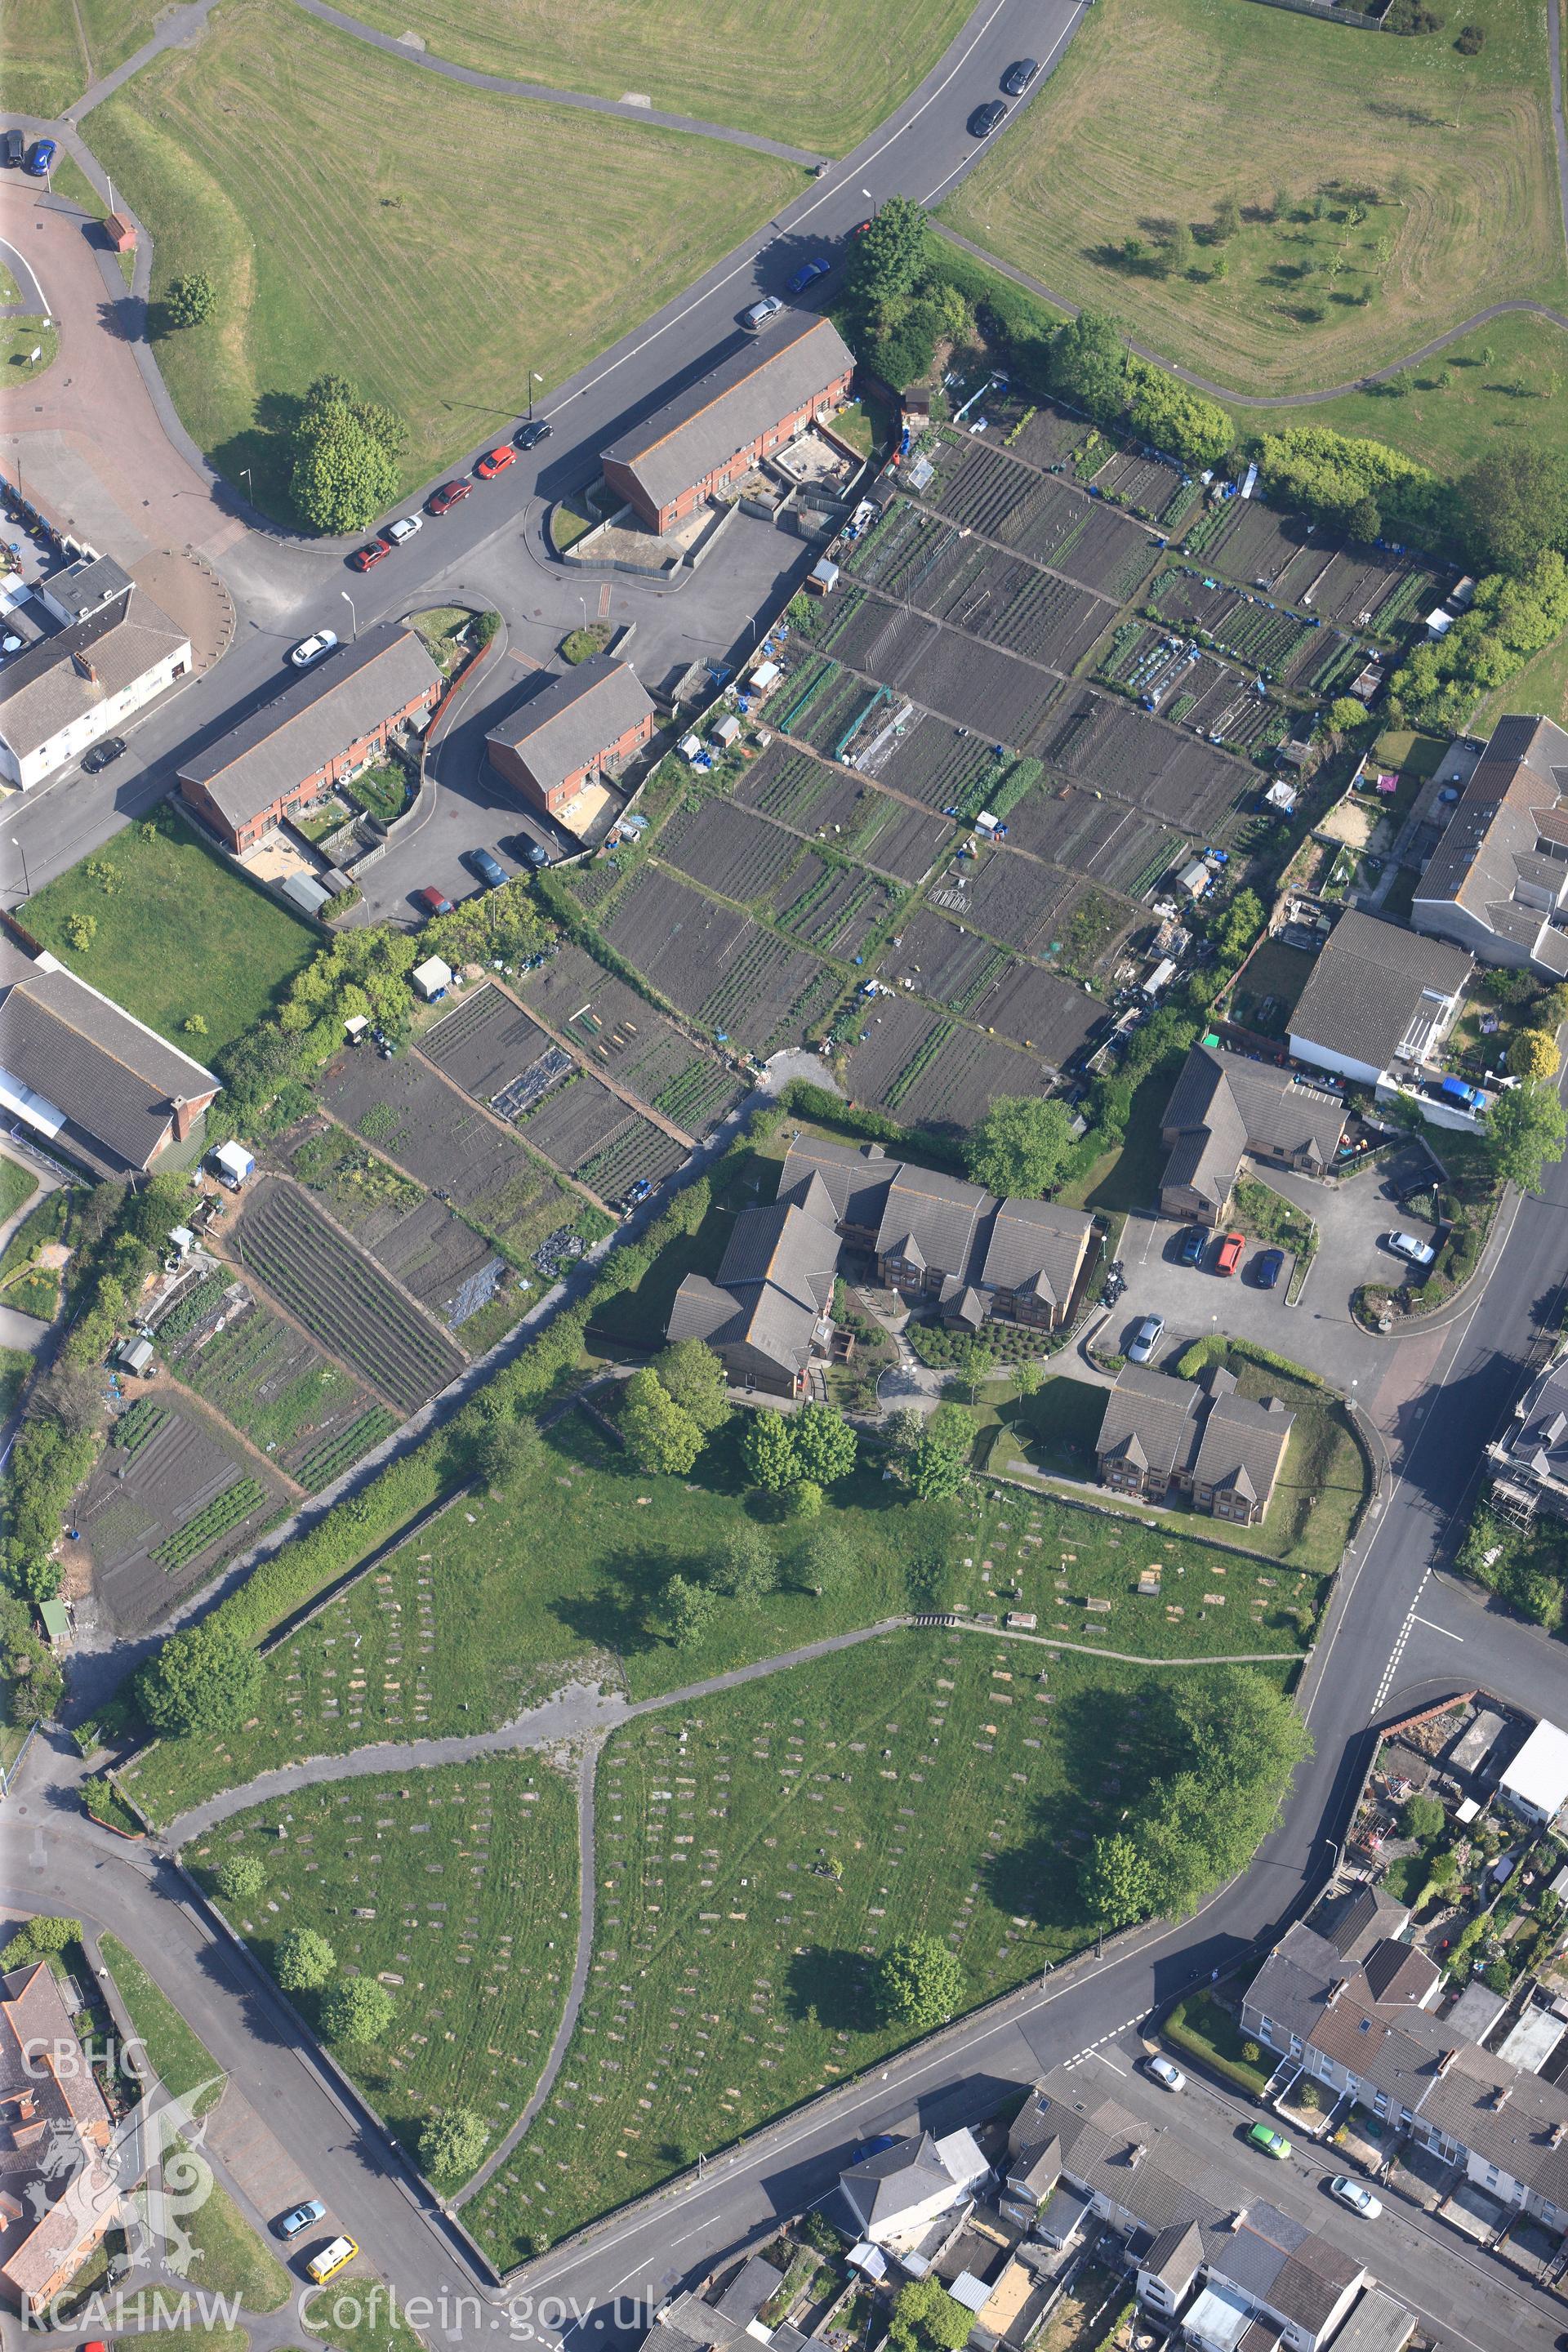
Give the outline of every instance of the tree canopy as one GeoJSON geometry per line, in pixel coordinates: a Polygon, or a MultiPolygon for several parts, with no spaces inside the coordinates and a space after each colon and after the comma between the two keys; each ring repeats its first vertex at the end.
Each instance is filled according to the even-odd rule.
{"type": "Polygon", "coordinates": [[[266,1883],[266,1874],[259,1858],[252,1854],[241,1853],[226,1857],[219,1864],[215,1874],[215,1881],[218,1894],[226,1902],[247,1902],[259,1895],[266,1883]]]}
{"type": "Polygon", "coordinates": [[[778,1584],[778,1562],[773,1548],[761,1528],[744,1519],[734,1526],[715,1554],[710,1567],[709,1582],[712,1591],[735,1600],[742,1608],[754,1609],[778,1584]]]}
{"type": "Polygon", "coordinates": [[[728,1402],[724,1367],[720,1358],[700,1339],[690,1339],[668,1346],[655,1360],[651,1368],[668,1395],[693,1421],[706,1440],[729,1420],[731,1409],[728,1402]]]}
{"type": "Polygon", "coordinates": [[[1568,1139],[1563,1104],[1554,1086],[1541,1078],[1531,1078],[1493,1098],[1487,1116],[1487,1137],[1497,1174],[1526,1191],[1539,1191],[1545,1165],[1561,1158],[1568,1139]]]}
{"type": "Polygon", "coordinates": [[[475,2171],[482,2159],[490,2134],[484,2119],[469,2108],[456,2108],[434,2111],[422,2126],[418,2142],[419,2161],[427,2177],[439,2180],[463,2179],[475,2171]]]}
{"type": "Polygon", "coordinates": [[[748,1475],[755,1485],[777,1494],[803,1484],[827,1486],[849,1475],[855,1465],[858,1445],[854,1431],[836,1409],[813,1400],[790,1415],[763,1411],[752,1414],[742,1442],[748,1475]]]}
{"type": "Polygon", "coordinates": [[[1050,348],[1050,373],[1053,387],[1097,417],[1106,418],[1119,414],[1125,399],[1127,354],[1117,322],[1110,314],[1087,308],[1058,330],[1050,348]]]}
{"type": "Polygon", "coordinates": [[[1510,1071],[1522,1078],[1546,1079],[1555,1076],[1561,1058],[1555,1037],[1543,1028],[1526,1028],[1516,1034],[1509,1047],[1508,1063],[1510,1071]]]}
{"type": "Polygon", "coordinates": [[[303,521],[323,534],[341,535],[364,530],[396,497],[402,479],[399,460],[408,442],[405,422],[384,404],[362,400],[346,379],[327,373],[312,382],[306,394],[295,436],[295,458],[290,485],[292,499],[303,521]]]}
{"type": "Polygon", "coordinates": [[[926,229],[928,215],[923,207],[908,197],[894,196],[883,204],[869,226],[856,242],[847,276],[848,294],[868,303],[910,293],[921,278],[927,261],[926,229]]]}
{"type": "Polygon", "coordinates": [[[1547,550],[1568,547],[1568,457],[1559,448],[1526,444],[1488,451],[1461,478],[1457,492],[1458,530],[1470,560],[1483,572],[1526,572],[1547,550]]]}
{"type": "Polygon", "coordinates": [[[674,1402],[652,1368],[642,1368],[628,1379],[618,1423],[629,1454],[640,1466],[650,1473],[684,1475],[691,1469],[704,1443],[702,1432],[692,1416],[674,1402]]]}
{"type": "Polygon", "coordinates": [[[964,1977],[960,1963],[946,1943],[932,1936],[917,1934],[898,1937],[879,1958],[877,1975],[880,2012],[890,2021],[928,2031],[947,2021],[962,2004],[964,1977]]]}
{"type": "Polygon", "coordinates": [[[1095,1838],[1079,1868],[1079,1891],[1086,1914],[1098,1927],[1110,1930],[1124,1927],[1147,1916],[1151,1906],[1149,1872],[1133,1839],[1120,1832],[1095,1838]]]}
{"type": "Polygon", "coordinates": [[[259,1695],[264,1671],[256,1649],[217,1613],[192,1626],[174,1632],[138,1676],[137,1692],[142,1713],[154,1729],[175,1735],[190,1732],[223,1732],[234,1729],[253,1709],[259,1695]]]}
{"type": "Polygon", "coordinates": [[[321,2024],[329,2040],[343,2043],[359,2044],[377,2040],[389,2027],[395,2010],[391,1993],[374,1978],[359,1977],[336,1983],[325,1996],[321,2009],[321,2024]]]}
{"type": "Polygon", "coordinates": [[[337,1966],[334,1948],[321,1932],[305,1927],[286,1929],[279,1940],[273,1958],[272,1972],[279,1985],[286,1992],[314,1990],[327,1984],[337,1966]]]}
{"type": "Polygon", "coordinates": [[[1141,360],[1131,358],[1126,362],[1124,384],[1128,423],[1133,432],[1160,449],[1197,467],[1214,467],[1226,456],[1235,441],[1235,428],[1229,415],[1219,404],[1182,383],[1178,378],[1141,360]]]}
{"type": "Polygon", "coordinates": [[[888,2341],[892,2352],[961,2352],[973,2328],[973,2314],[953,2297],[934,2270],[903,2286],[896,2298],[888,2332],[888,2341]]]}
{"type": "Polygon", "coordinates": [[[1074,1139],[1069,1114],[1062,1101],[1036,1096],[995,1098],[967,1140],[965,1161],[971,1179],[1000,1196],[1039,1197],[1059,1178],[1074,1139]]]}

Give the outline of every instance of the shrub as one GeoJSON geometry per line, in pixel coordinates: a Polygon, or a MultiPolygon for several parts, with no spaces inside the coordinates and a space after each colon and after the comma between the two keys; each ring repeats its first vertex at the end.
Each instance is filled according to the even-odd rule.
{"type": "Polygon", "coordinates": [[[1462,27],[1456,40],[1455,47],[1462,55],[1472,56],[1479,54],[1485,44],[1485,33],[1483,27],[1471,24],[1462,27]]]}
{"type": "Polygon", "coordinates": [[[226,1858],[218,1866],[214,1877],[218,1894],[226,1902],[241,1903],[252,1901],[260,1895],[266,1883],[266,1873],[260,1861],[255,1855],[237,1854],[226,1858]]]}
{"type": "Polygon", "coordinates": [[[314,1990],[325,1985],[336,1968],[335,1950],[326,1937],[312,1928],[289,1928],[280,1938],[274,1957],[272,1972],[279,1986],[286,1992],[314,1990]]]}
{"type": "Polygon", "coordinates": [[[388,1990],[374,1979],[361,1977],[338,1983],[327,1993],[321,2007],[321,2026],[329,2041],[360,2045],[379,2038],[391,2023],[395,2006],[388,1990]]]}
{"type": "Polygon", "coordinates": [[[418,2146],[420,2164],[429,2177],[438,2179],[465,2179],[479,2167],[489,2137],[489,2128],[482,2118],[470,2109],[458,2108],[435,2112],[426,2121],[420,2133],[418,2146]]]}

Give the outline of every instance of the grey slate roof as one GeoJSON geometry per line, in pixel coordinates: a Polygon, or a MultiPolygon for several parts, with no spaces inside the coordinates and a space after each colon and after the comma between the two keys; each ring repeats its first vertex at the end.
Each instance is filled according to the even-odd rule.
{"type": "Polygon", "coordinates": [[[1351,909],[1342,916],[1319,955],[1314,970],[1289,1020],[1290,1036],[1381,1069],[1389,1066],[1416,1024],[1426,994],[1447,997],[1461,989],[1473,966],[1463,950],[1409,931],[1391,922],[1351,909]]]}
{"type": "Polygon", "coordinates": [[[1345,1106],[1321,1088],[1298,1080],[1292,1073],[1219,1049],[1194,1045],[1184,1064],[1164,1112],[1162,1135],[1172,1150],[1162,1184],[1192,1189],[1220,1209],[1230,1195],[1244,1153],[1249,1149],[1306,1157],[1311,1164],[1330,1169],[1343,1132],[1345,1106]]]}
{"type": "Polygon", "coordinates": [[[1109,1392],[1096,1448],[1100,1457],[1116,1459],[1135,1441],[1139,1450],[1139,1466],[1169,1472],[1190,1462],[1198,1444],[1198,1412],[1205,1392],[1194,1382],[1175,1379],[1151,1367],[1126,1364],[1109,1392]]]}
{"type": "Polygon", "coordinates": [[[1046,1202],[1008,1197],[997,1204],[979,1278],[991,1288],[1014,1292],[1034,1285],[1034,1296],[1065,1306],[1094,1223],[1088,1213],[1046,1202]]]}
{"type": "Polygon", "coordinates": [[[1333,2338],[1333,2352],[1404,2352],[1416,2326],[1415,2315],[1379,2286],[1368,2284],[1333,2338]]]}
{"type": "Polygon", "coordinates": [[[727,355],[714,369],[602,451],[602,462],[616,461],[632,469],[652,504],[663,507],[711,473],[826,387],[853,365],[853,356],[829,320],[799,312],[727,355]]]}
{"type": "Polygon", "coordinates": [[[338,650],[307,671],[215,743],[184,760],[176,772],[181,782],[200,782],[229,824],[238,828],[440,681],[440,675],[418,635],[390,621],[361,632],[356,644],[338,650]]]}
{"type": "Polygon", "coordinates": [[[1360,1964],[1373,1947],[1387,1937],[1398,1936],[1409,1920],[1409,1910],[1371,1885],[1365,1885],[1321,1904],[1312,1916],[1317,1932],[1332,1945],[1343,1960],[1360,1964]]]}
{"type": "MultiPolygon", "coordinates": [[[[1568,734],[1544,717],[1511,716],[1500,719],[1454,809],[1415,893],[1416,899],[1457,904],[1497,930],[1505,927],[1496,919],[1513,901],[1520,860],[1533,855],[1540,841],[1562,837],[1538,820],[1554,819],[1568,780],[1568,734]]],[[[1543,919],[1542,910],[1514,910],[1536,930],[1543,919]]]]}
{"type": "Polygon", "coordinates": [[[127,581],[123,589],[89,615],[38,641],[0,668],[0,734],[19,760],[41,748],[81,715],[126,690],[188,642],[183,630],[141,590],[127,581]]]}
{"type": "Polygon", "coordinates": [[[1268,1493],[1282,1459],[1295,1416],[1276,1401],[1260,1402],[1211,1391],[1193,1473],[1195,1483],[1232,1488],[1257,1501],[1268,1493]]]}
{"type": "Polygon", "coordinates": [[[878,1255],[909,1254],[902,1246],[912,1237],[920,1255],[915,1263],[961,1274],[966,1271],[980,1220],[994,1204],[991,1196],[979,1187],[957,1178],[900,1163],[888,1194],[875,1246],[878,1255]]]}
{"type": "Polygon", "coordinates": [[[1564,1355],[1547,1367],[1524,1391],[1514,1420],[1501,1443],[1508,1454],[1542,1480],[1568,1481],[1568,1357],[1564,1355]]]}
{"type": "Polygon", "coordinates": [[[793,1196],[814,1171],[827,1189],[838,1223],[876,1233],[881,1224],[889,1191],[902,1164],[888,1158],[879,1145],[868,1144],[858,1147],[804,1133],[792,1139],[781,1172],[779,1197],[793,1196]]]}
{"type": "Polygon", "coordinates": [[[217,1092],[219,1082],[213,1073],[155,1034],[47,955],[19,971],[9,957],[0,973],[0,1069],[50,1103],[114,1160],[138,1169],[145,1167],[163,1139],[176,1098],[195,1103],[217,1092]]]}
{"type": "Polygon", "coordinates": [[[73,621],[80,619],[132,587],[132,576],[111,557],[102,556],[78,562],[43,583],[48,600],[73,621]]]}
{"type": "Polygon", "coordinates": [[[957,2189],[952,2177],[938,2157],[935,2138],[928,2130],[871,2155],[839,2173],[839,2193],[868,2231],[935,2195],[957,2189]]]}
{"type": "Polygon", "coordinates": [[[789,1201],[743,1210],[736,1220],[715,1280],[689,1274],[676,1292],[666,1331],[670,1342],[695,1337],[716,1346],[748,1345],[764,1362],[792,1375],[808,1360],[814,1328],[831,1300],[838,1244],[832,1227],[789,1201]]]}
{"type": "Polygon", "coordinates": [[[1404,2004],[1419,2008],[1441,1981],[1443,1972],[1426,1953],[1388,1937],[1376,1945],[1362,1963],[1362,1977],[1374,2001],[1383,2006],[1404,2004]]]}
{"type": "Polygon", "coordinates": [[[522,759],[542,788],[552,788],[593,761],[628,730],[654,714],[654,705],[630,666],[601,652],[557,677],[487,734],[487,743],[509,747],[522,759]]]}
{"type": "Polygon", "coordinates": [[[1163,2282],[1179,2298],[1205,2260],[1203,2237],[1195,2223],[1173,2224],[1159,2233],[1141,2258],[1140,2269],[1163,2282]]]}

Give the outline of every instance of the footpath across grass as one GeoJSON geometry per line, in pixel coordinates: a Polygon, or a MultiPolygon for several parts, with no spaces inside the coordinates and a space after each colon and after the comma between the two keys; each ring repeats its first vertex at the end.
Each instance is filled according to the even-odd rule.
{"type": "MultiPolygon", "coordinates": [[[[462,2105],[482,2114],[499,2141],[531,2095],[559,2020],[572,1970],[579,1914],[575,1786],[540,1758],[497,1755],[467,1766],[390,1774],[299,1792],[235,1818],[186,1855],[209,1881],[223,1859],[254,1854],[268,1873],[259,1896],[223,1906],[264,1966],[270,1968],[284,1931],[306,1927],[324,1934],[337,1956],[337,1981],[353,1975],[380,1979],[395,2003],[392,2028],[373,2044],[335,2044],[333,2053],[411,2153],[432,2109],[462,2105]]],[[[313,2016],[319,1999],[304,1994],[298,2004],[313,2016]]]]}
{"type": "Polygon", "coordinates": [[[84,980],[202,1063],[224,1049],[270,1009],[274,999],[318,950],[317,937],[308,927],[233,872],[165,803],[148,821],[128,826],[26,902],[21,919],[36,938],[84,980]],[[92,926],[83,945],[75,944],[73,927],[79,922],[92,926]],[[193,1017],[205,1025],[195,1032],[186,1026],[193,1017]]]}

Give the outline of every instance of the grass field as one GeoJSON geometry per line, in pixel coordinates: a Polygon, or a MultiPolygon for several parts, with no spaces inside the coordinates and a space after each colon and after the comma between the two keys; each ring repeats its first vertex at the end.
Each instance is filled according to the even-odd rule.
{"type": "Polygon", "coordinates": [[[0,320],[0,390],[16,394],[41,378],[58,356],[58,329],[37,316],[0,320]],[[30,355],[36,349],[41,355],[36,362],[30,355]]]}
{"type": "Polygon", "coordinates": [[[1243,393],[1318,388],[1395,359],[1493,300],[1525,294],[1562,305],[1566,273],[1551,126],[1545,17],[1538,0],[1477,0],[1465,13],[1487,36],[1480,56],[1463,58],[1446,36],[1405,38],[1355,31],[1237,0],[1106,0],[1088,14],[1047,86],[943,209],[952,226],[1070,300],[1108,307],[1157,352],[1243,393]],[[1189,273],[1163,277],[1122,257],[1128,237],[1156,249],[1172,226],[1189,226],[1197,240],[1189,273]],[[1242,207],[1240,230],[1224,246],[1205,239],[1217,203],[1229,195],[1242,207]]]}
{"type": "Polygon", "coordinates": [[[187,1857],[207,1870],[230,1854],[253,1853],[267,1865],[268,1886],[257,1901],[226,1908],[265,1966],[284,1927],[316,1927],[335,1948],[340,1973],[380,1976],[397,2004],[394,2024],[381,2043],[335,2046],[335,2053],[394,2131],[412,2147],[431,2109],[456,2105],[475,2108],[500,2138],[528,2099],[559,2021],[575,1949],[578,1891],[575,1790],[572,1781],[539,1759],[498,1755],[468,1766],[389,1775],[300,1792],[231,1821],[187,1857]]]}
{"type": "Polygon", "coordinates": [[[0,1223],[4,1223],[17,1213],[32,1198],[37,1190],[37,1177],[17,1161],[0,1154],[0,1223]]]}
{"type": "Polygon", "coordinates": [[[1509,713],[1542,713],[1562,725],[1568,725],[1568,635],[1563,635],[1532,658],[1510,682],[1482,698],[1469,717],[1469,730],[1480,735],[1489,734],[1500,718],[1509,713]]]}
{"type": "Polygon", "coordinates": [[[799,189],[795,168],[717,143],[479,91],[421,74],[304,16],[284,0],[226,0],[195,47],[167,52],[93,116],[94,151],[155,236],[153,327],[171,278],[198,267],[220,288],[219,311],[208,326],[157,336],[158,361],[187,428],[222,472],[252,467],[257,501],[277,512],[285,503],[289,426],[309,382],[330,368],[403,413],[411,429],[404,478],[411,485],[488,438],[520,411],[529,367],[553,385],[675,291],[799,189]]]}
{"type": "Polygon", "coordinates": [[[226,2078],[206,2048],[124,1943],[107,1932],[100,1939],[103,1958],[146,2052],[147,2060],[170,2095],[184,2100],[200,2092],[202,2096],[193,2099],[191,2113],[198,2118],[215,2105],[226,2078]]]}
{"type": "Polygon", "coordinates": [[[302,923],[234,873],[164,803],[150,823],[128,827],[26,902],[25,922],[40,942],[126,1010],[204,1063],[257,1022],[283,988],[316,951],[316,936],[302,923]],[[68,943],[67,920],[80,913],[97,924],[90,944],[80,950],[68,943]],[[195,1013],[205,1021],[205,1034],[188,1034],[184,1024],[195,1013]]]}
{"type": "MultiPolygon", "coordinates": [[[[1007,1604],[1039,1613],[1042,1630],[1149,1656],[1298,1649],[1319,1597],[1310,1579],[1264,1593],[1237,1574],[1219,1606],[1189,1605],[1184,1619],[1140,1601],[1133,1589],[1149,1547],[1102,1516],[978,1483],[960,1503],[918,1504],[871,1461],[831,1497],[860,1570],[845,1592],[821,1597],[788,1580],[752,1612],[726,1604],[699,1641],[679,1649],[648,1628],[650,1607],[669,1572],[697,1573],[744,1507],[734,1430],[722,1433],[689,1482],[641,1474],[579,1413],[554,1426],[544,1474],[489,1501],[470,1496],[272,1654],[255,1723],[218,1743],[164,1738],[124,1774],[135,1801],[158,1821],[291,1759],[342,1752],[385,1738],[434,1737],[500,1723],[565,1680],[570,1667],[624,1680],[636,1697],[654,1695],[910,1608],[958,1601],[992,1611],[1005,1590],[1023,1594],[1007,1604]]],[[[1165,1529],[1150,1556],[1163,1560],[1172,1583],[1180,1559],[1198,1596],[1215,1588],[1210,1552],[1165,1529]]],[[[777,1530],[786,1580],[793,1533],[777,1530]]]]}
{"type": "Polygon", "coordinates": [[[969,13],[965,0],[910,0],[900,8],[880,0],[847,9],[837,0],[676,0],[654,12],[634,0],[601,0],[593,12],[552,7],[546,0],[508,0],[483,11],[471,0],[365,0],[363,20],[397,35],[412,27],[437,54],[489,72],[615,98],[636,90],[659,109],[752,131],[826,156],[844,152],[889,113],[937,60],[969,13]]]}
{"type": "Polygon", "coordinates": [[[520,2148],[464,2210],[468,2223],[502,2267],[882,2056],[911,2036],[878,2020],[869,1994],[870,1958],[900,1933],[930,1933],[948,1940],[964,1969],[964,2009],[1015,1985],[1083,1942],[1073,1864],[1084,1843],[1141,1796],[1160,1768],[1159,1678],[1019,1643],[912,1631],[629,1726],[611,1741],[598,1771],[597,1927],[589,1990],[556,2087],[520,2148]]]}
{"type": "Polygon", "coordinates": [[[132,0],[0,0],[0,96],[6,110],[53,118],[62,113],[90,80],[110,72],[147,38],[152,30],[156,7],[132,0]]]}

